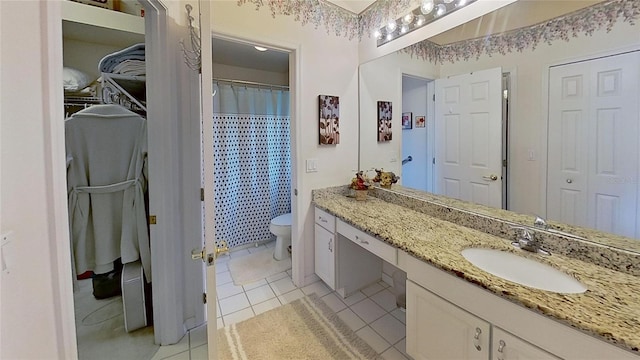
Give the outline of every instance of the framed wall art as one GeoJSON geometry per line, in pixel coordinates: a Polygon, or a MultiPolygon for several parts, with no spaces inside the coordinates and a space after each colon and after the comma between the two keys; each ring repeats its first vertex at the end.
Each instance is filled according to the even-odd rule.
{"type": "Polygon", "coordinates": [[[339,124],[339,96],[319,95],[319,145],[334,145],[339,144],[340,139],[339,124]]]}
{"type": "Polygon", "coordinates": [[[417,128],[421,128],[425,127],[426,123],[425,118],[425,116],[416,116],[415,119],[415,127],[417,128]]]}
{"type": "Polygon", "coordinates": [[[377,118],[378,126],[378,142],[384,142],[392,140],[392,103],[388,101],[377,101],[378,109],[378,120],[377,118]]]}
{"type": "Polygon", "coordinates": [[[402,129],[412,129],[412,113],[410,112],[404,112],[406,113],[402,113],[402,129]]]}

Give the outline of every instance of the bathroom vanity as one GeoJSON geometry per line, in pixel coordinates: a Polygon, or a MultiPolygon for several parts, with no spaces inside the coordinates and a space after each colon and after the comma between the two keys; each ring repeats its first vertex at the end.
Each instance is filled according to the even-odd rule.
{"type": "Polygon", "coordinates": [[[640,359],[640,289],[638,285],[640,261],[637,252],[620,250],[597,244],[588,244],[534,230],[545,248],[551,251],[551,256],[522,251],[511,245],[515,233],[511,226],[525,224],[519,220],[534,222],[532,218],[501,210],[491,214],[483,214],[484,208],[460,210],[462,204],[452,204],[455,200],[397,187],[398,192],[376,188],[365,202],[350,197],[347,186],[313,191],[316,219],[316,273],[332,288],[345,296],[380,279],[382,259],[407,272],[407,353],[415,359],[457,358],[462,359],[526,359],[530,358],[605,359],[640,359]],[[460,252],[469,248],[494,249],[515,254],[552,267],[574,277],[587,288],[586,292],[571,294],[541,290],[519,284],[485,272],[465,259],[460,252]],[[362,269],[353,269],[353,264],[360,264],[361,257],[367,263],[362,269]],[[598,255],[609,260],[597,262],[598,255]]]}

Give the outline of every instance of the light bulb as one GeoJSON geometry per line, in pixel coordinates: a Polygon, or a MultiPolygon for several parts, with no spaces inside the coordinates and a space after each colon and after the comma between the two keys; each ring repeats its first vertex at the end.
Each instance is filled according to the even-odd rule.
{"type": "Polygon", "coordinates": [[[443,4],[438,4],[436,8],[436,12],[435,16],[439,17],[440,16],[444,15],[446,12],[446,6],[443,4]]]}
{"type": "Polygon", "coordinates": [[[408,25],[405,25],[403,24],[400,29],[400,33],[403,34],[407,32],[409,28],[408,25]]]}
{"type": "Polygon", "coordinates": [[[389,21],[389,22],[386,27],[387,29],[390,33],[396,30],[397,25],[395,21],[389,21]]]}
{"type": "Polygon", "coordinates": [[[457,4],[458,7],[462,7],[466,5],[467,1],[468,0],[459,0],[457,4]]]}
{"type": "Polygon", "coordinates": [[[380,39],[382,38],[382,34],[380,30],[376,30],[374,33],[374,37],[379,40],[380,39]]]}
{"type": "Polygon", "coordinates": [[[421,5],[420,9],[423,14],[429,14],[434,8],[434,1],[432,0],[424,0],[421,5]]]}
{"type": "Polygon", "coordinates": [[[388,35],[387,33],[386,40],[388,41],[392,40],[393,37],[391,33],[389,33],[388,35]]]}
{"type": "Polygon", "coordinates": [[[409,13],[403,17],[402,21],[404,25],[408,25],[412,23],[414,19],[414,17],[413,13],[409,13]]]}
{"type": "Polygon", "coordinates": [[[269,50],[267,48],[258,46],[254,46],[255,49],[262,52],[269,50]]]}
{"type": "Polygon", "coordinates": [[[423,15],[419,15],[418,17],[417,15],[416,26],[422,26],[425,22],[426,20],[424,16],[423,15]]]}

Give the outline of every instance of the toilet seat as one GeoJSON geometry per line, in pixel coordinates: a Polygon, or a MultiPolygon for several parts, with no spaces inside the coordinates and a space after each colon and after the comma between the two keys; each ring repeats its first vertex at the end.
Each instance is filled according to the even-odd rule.
{"type": "Polygon", "coordinates": [[[291,213],[287,213],[279,216],[271,220],[271,224],[277,226],[291,226],[291,222],[292,216],[291,218],[291,213]]]}

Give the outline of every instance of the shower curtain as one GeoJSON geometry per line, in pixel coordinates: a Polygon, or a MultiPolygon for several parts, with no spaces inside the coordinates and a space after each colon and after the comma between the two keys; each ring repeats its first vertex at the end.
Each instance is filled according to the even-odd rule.
{"type": "Polygon", "coordinates": [[[214,155],[215,225],[216,241],[225,240],[230,248],[261,241],[272,239],[269,227],[271,220],[278,215],[290,212],[290,138],[289,91],[217,82],[214,85],[215,96],[213,97],[214,155]]]}

